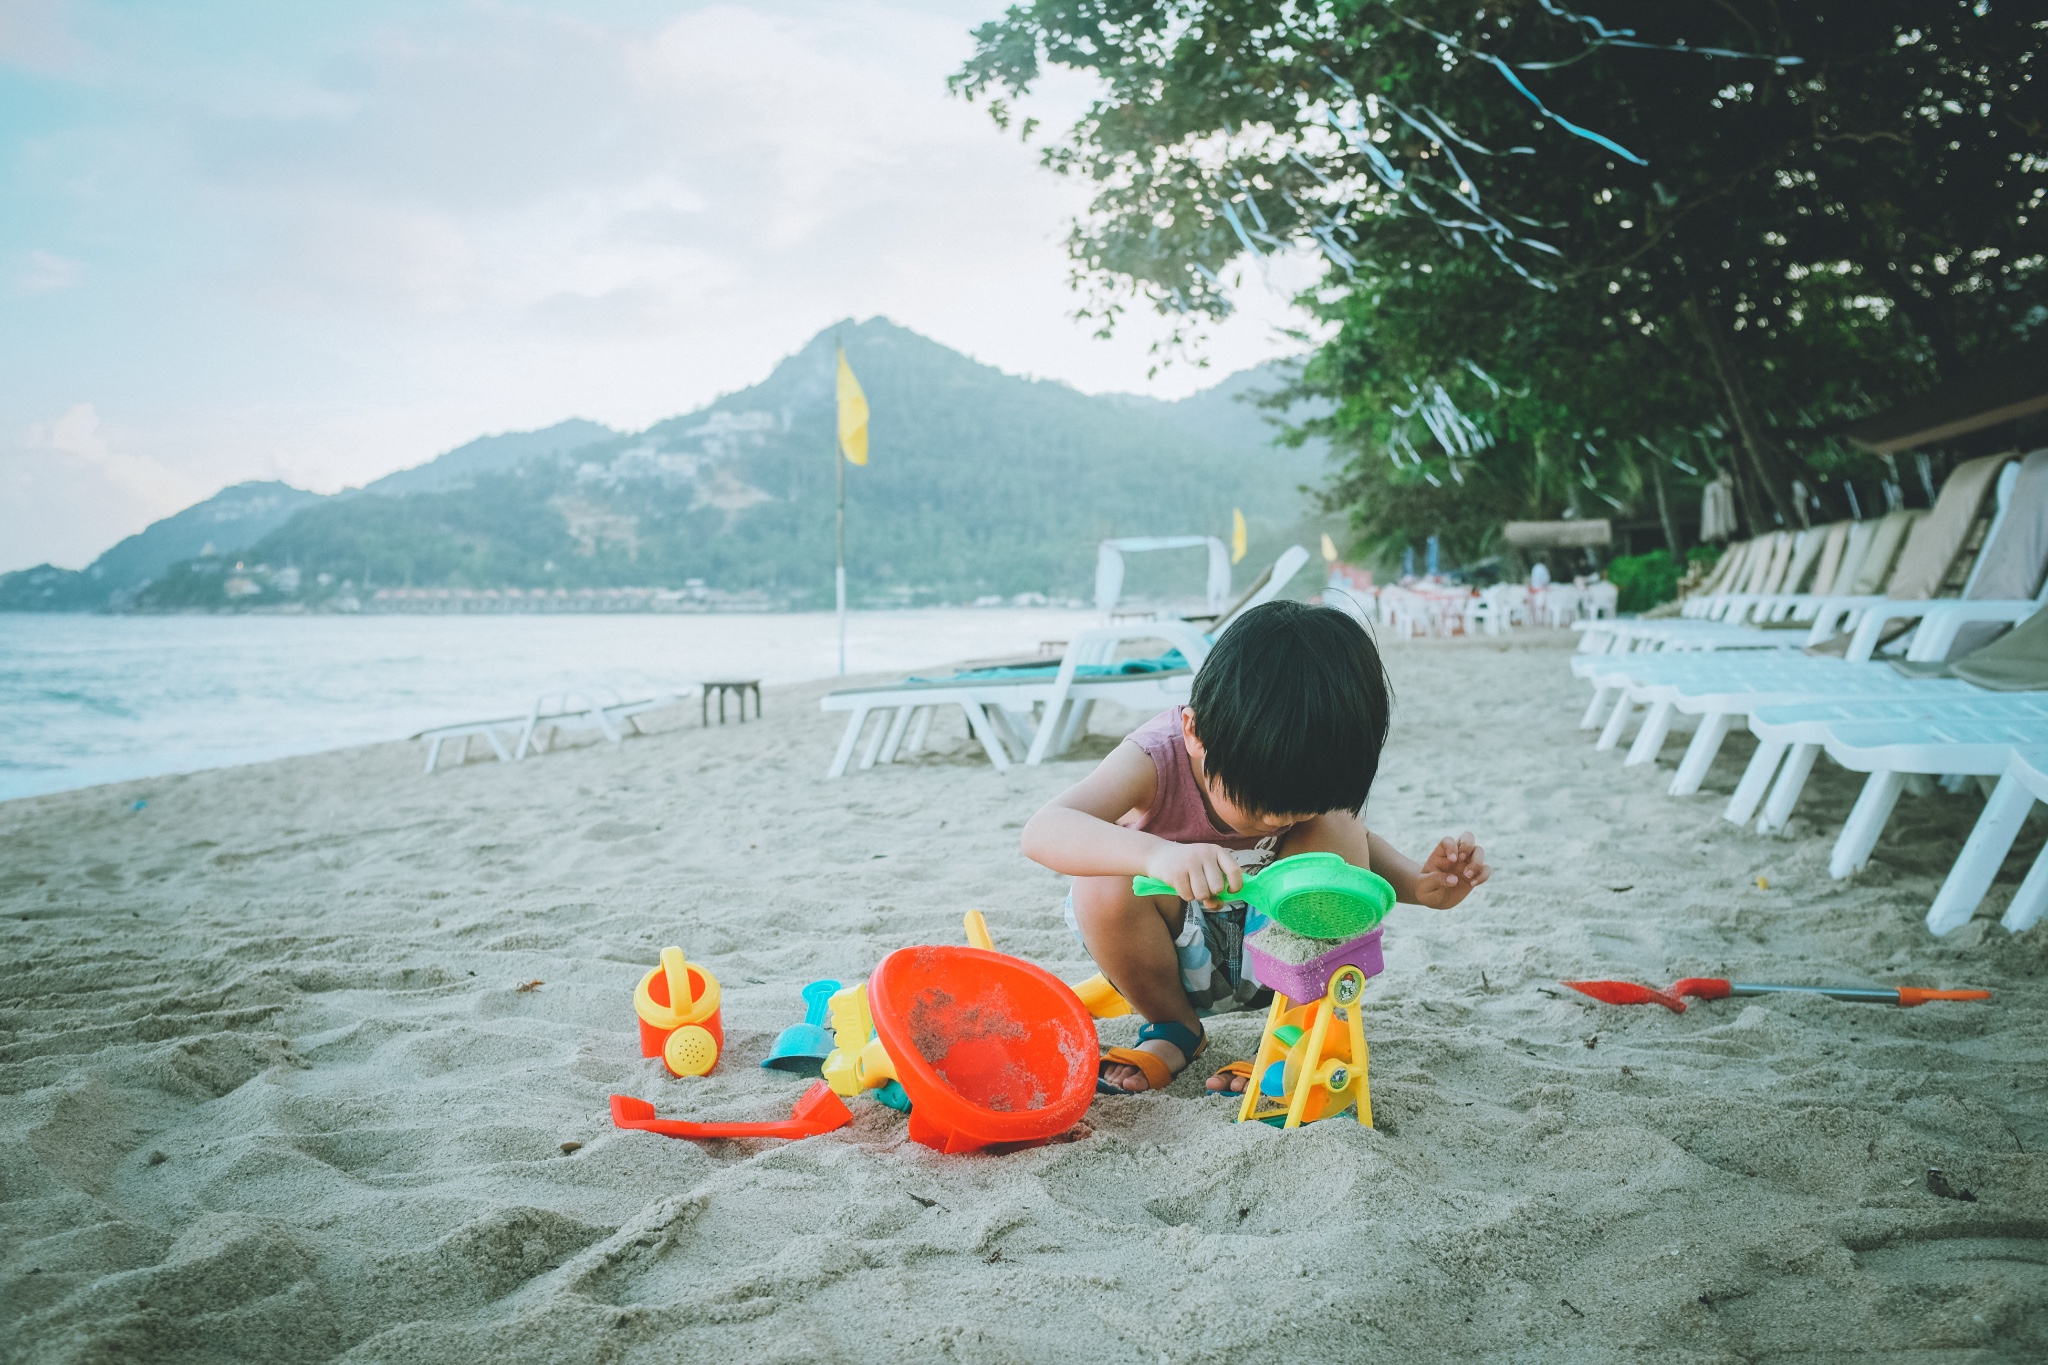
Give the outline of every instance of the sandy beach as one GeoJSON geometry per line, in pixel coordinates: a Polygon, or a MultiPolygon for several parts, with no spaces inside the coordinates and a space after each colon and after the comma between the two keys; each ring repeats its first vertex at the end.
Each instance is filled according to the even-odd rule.
{"type": "Polygon", "coordinates": [[[1627,768],[1574,727],[1586,693],[1567,671],[1568,636],[1527,638],[1389,646],[1399,709],[1369,819],[1404,850],[1469,827],[1490,851],[1494,880],[1457,912],[1397,909],[1366,1011],[1377,1125],[1239,1126],[1201,1077],[1255,1044],[1256,1016],[1216,1020],[1209,1053],[1165,1094],[1097,1101],[1080,1140],[1003,1156],[942,1156],[905,1141],[903,1116],[862,1099],[854,1127],[819,1139],[695,1144],[610,1128],[607,1095],[637,1094],[676,1118],[780,1118],[803,1083],[757,1065],[814,977],[858,978],[900,945],[961,942],[962,911],[984,909],[997,944],[1075,981],[1093,971],[1060,921],[1061,880],[1018,853],[1021,822],[1143,716],[1104,714],[1074,760],[997,774],[950,719],[923,760],[825,781],[841,718],[817,711],[824,684],[769,688],[763,722],[699,728],[695,702],[654,717],[652,736],[422,776],[418,747],[389,744],[0,804],[0,1358],[9,1361],[1283,1361],[1356,1357],[1749,1360],[1887,1352],[1908,1360],[2039,1359],[2048,1349],[2048,933],[2009,937],[1994,922],[2042,841],[2031,827],[1974,923],[1938,941],[1919,922],[1980,805],[1975,796],[1906,798],[1865,874],[1835,883],[1825,862],[1858,780],[1822,764],[1787,838],[1758,837],[1718,818],[1751,742],[1732,737],[1700,798],[1663,795],[1682,735],[1655,768],[1627,768]],[[637,1053],[629,993],[665,943],[680,943],[724,982],[727,1052],[711,1077],[679,1082],[637,1053]],[[1617,1009],[1563,991],[1560,977],[1685,977],[1993,988],[1993,1003],[1898,1009],[1807,1000],[1617,1009]]]}

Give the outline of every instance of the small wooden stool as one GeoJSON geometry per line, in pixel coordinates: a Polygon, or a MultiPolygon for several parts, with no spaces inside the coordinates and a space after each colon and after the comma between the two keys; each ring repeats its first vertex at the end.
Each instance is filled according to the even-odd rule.
{"type": "Polygon", "coordinates": [[[756,719],[761,718],[760,682],[756,680],[708,681],[701,684],[701,723],[708,726],[709,705],[712,694],[716,692],[719,704],[719,719],[721,724],[725,723],[726,698],[729,693],[737,698],[739,713],[738,718],[741,723],[745,721],[747,696],[751,692],[754,700],[756,719]]]}

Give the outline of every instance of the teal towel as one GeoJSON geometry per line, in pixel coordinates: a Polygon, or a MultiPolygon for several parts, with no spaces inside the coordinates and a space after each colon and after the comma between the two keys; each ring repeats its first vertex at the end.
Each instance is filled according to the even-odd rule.
{"type": "MultiPolygon", "coordinates": [[[[1075,677],[1101,677],[1138,675],[1183,670],[1188,666],[1184,656],[1176,649],[1155,657],[1126,660],[1112,665],[1080,665],[1075,670],[1075,677]]],[[[1057,675],[1060,665],[1055,662],[1041,665],[989,668],[964,671],[941,678],[913,677],[908,681],[920,683],[963,682],[1020,678],[1051,678],[1057,675]]]]}

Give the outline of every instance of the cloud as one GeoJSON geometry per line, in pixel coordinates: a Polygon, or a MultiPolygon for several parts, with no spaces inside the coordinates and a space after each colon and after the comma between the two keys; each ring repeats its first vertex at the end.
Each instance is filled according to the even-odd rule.
{"type": "Polygon", "coordinates": [[[27,268],[19,275],[18,286],[22,292],[32,294],[55,293],[70,288],[78,282],[82,269],[80,262],[43,250],[33,250],[28,253],[27,268]]]}
{"type": "MultiPolygon", "coordinates": [[[[1170,398],[1294,347],[1274,337],[1293,278],[1285,265],[1247,271],[1243,314],[1214,331],[1208,372],[1183,365],[1151,376],[1162,321],[1138,309],[1107,344],[1076,320],[1063,240],[1090,187],[1045,171],[1031,148],[944,89],[997,0],[698,0],[649,8],[635,0],[370,0],[349,6],[133,6],[113,0],[0,0],[0,62],[34,60],[53,73],[26,86],[26,116],[0,129],[0,253],[1,463],[36,476],[53,520],[101,495],[140,525],[181,498],[256,476],[327,487],[360,483],[488,432],[544,426],[573,414],[635,429],[751,383],[835,318],[884,315],[1008,371],[1170,398]],[[121,414],[131,436],[108,432],[87,403],[49,419],[83,392],[121,414]]],[[[1049,70],[1027,109],[1057,130],[1085,111],[1093,86],[1049,70]]],[[[79,538],[103,535],[106,515],[80,518],[79,538]]]]}
{"type": "Polygon", "coordinates": [[[24,436],[27,450],[53,456],[79,468],[97,473],[104,481],[137,502],[161,509],[160,515],[188,504],[199,494],[191,478],[155,460],[116,449],[110,442],[92,403],[77,403],[55,419],[31,425],[24,436]]]}

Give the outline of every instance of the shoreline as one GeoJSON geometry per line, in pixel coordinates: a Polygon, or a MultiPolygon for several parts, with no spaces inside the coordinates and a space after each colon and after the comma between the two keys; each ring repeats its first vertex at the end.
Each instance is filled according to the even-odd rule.
{"type": "MultiPolygon", "coordinates": [[[[511,620],[495,615],[289,616],[249,621],[244,614],[127,617],[46,613],[16,613],[0,637],[0,707],[14,723],[0,745],[0,800],[394,739],[436,726],[526,713],[543,691],[606,688],[627,699],[665,695],[691,697],[706,678],[740,676],[775,683],[836,676],[838,624],[830,612],[780,613],[555,614],[511,620]]],[[[1047,608],[857,610],[848,614],[849,665],[863,673],[913,671],[958,658],[1017,652],[1094,622],[1093,613],[1047,608]]]]}

